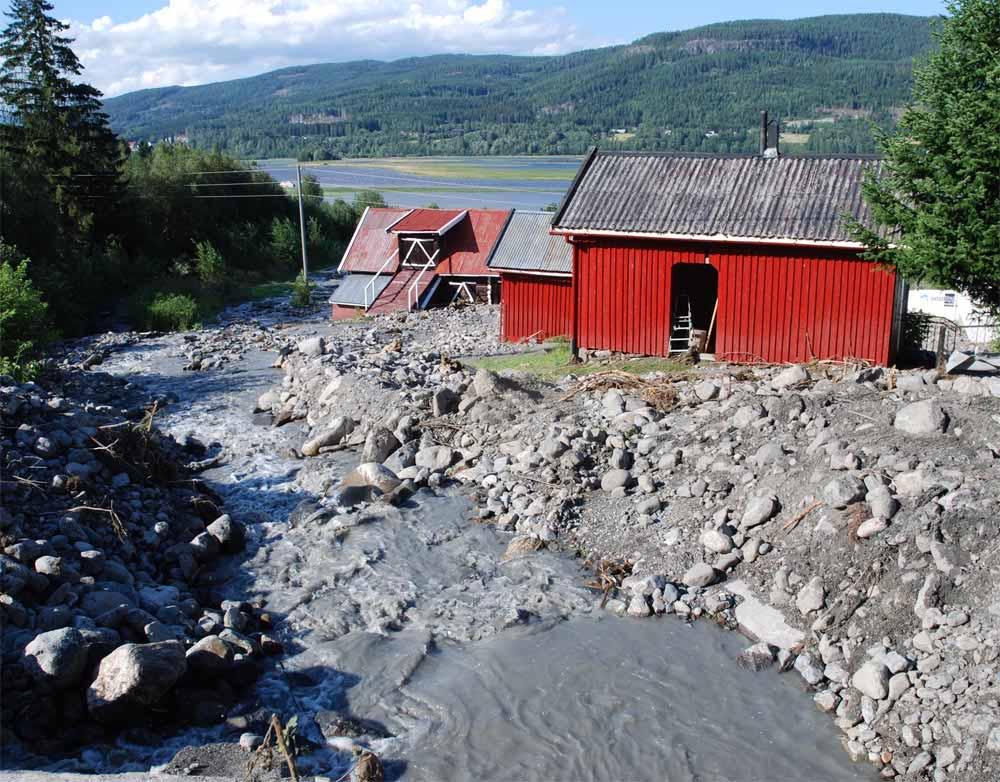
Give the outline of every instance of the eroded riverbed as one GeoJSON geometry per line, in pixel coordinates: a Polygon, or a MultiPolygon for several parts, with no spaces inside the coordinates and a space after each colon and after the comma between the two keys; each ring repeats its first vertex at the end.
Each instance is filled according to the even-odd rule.
{"type": "MultiPolygon", "coordinates": [[[[220,465],[203,474],[225,499],[228,509],[248,522],[252,539],[246,558],[218,576],[249,599],[261,599],[278,620],[286,650],[283,663],[265,674],[244,708],[297,716],[305,750],[300,769],[335,779],[351,767],[350,743],[372,747],[386,762],[390,778],[414,780],[560,780],[661,779],[682,782],[873,779],[871,768],[850,765],[830,726],[792,679],[743,671],[732,663],[744,640],[705,624],[688,625],[674,618],[634,621],[601,613],[577,562],[560,554],[540,553],[503,562],[508,536],[472,521],[471,505],[453,489],[420,492],[402,507],[342,508],[320,491],[356,464],[357,456],[347,452],[303,462],[289,454],[303,434],[294,423],[280,429],[253,423],[254,398],[281,380],[270,353],[255,350],[218,370],[183,372],[182,336],[143,342],[111,358],[104,367],[152,391],[174,397],[157,420],[166,431],[222,446],[220,465]],[[336,739],[331,724],[342,717],[364,721],[366,737],[336,739]]],[[[237,740],[221,728],[192,730],[153,747],[132,745],[97,764],[105,769],[144,768],[165,762],[182,746],[237,740]]],[[[303,332],[326,328],[314,321],[296,329],[303,332]]]]}

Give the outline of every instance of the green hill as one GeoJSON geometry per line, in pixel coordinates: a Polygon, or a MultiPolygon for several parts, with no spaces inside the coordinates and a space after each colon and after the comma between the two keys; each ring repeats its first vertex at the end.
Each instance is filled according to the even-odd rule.
{"type": "Polygon", "coordinates": [[[653,34],[631,44],[550,57],[443,55],[386,62],[364,61],[289,68],[250,78],[194,87],[169,87],[131,93],[105,101],[114,128],[127,138],[153,140],[185,136],[196,146],[215,146],[241,157],[299,156],[304,159],[356,156],[455,154],[581,153],[591,145],[695,151],[750,151],[756,146],[756,118],[762,108],[783,119],[786,143],[806,151],[871,151],[870,123],[888,125],[909,96],[913,60],[932,48],[932,18],[882,14],[820,17],[788,21],[759,20],[715,24],[682,32],[653,34]]]}

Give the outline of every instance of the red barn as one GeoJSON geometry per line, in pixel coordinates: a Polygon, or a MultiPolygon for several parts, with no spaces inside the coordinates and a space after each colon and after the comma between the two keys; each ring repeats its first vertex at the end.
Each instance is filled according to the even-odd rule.
{"type": "Polygon", "coordinates": [[[543,340],[557,336],[570,337],[572,330],[572,248],[563,237],[550,234],[552,213],[517,210],[512,214],[488,261],[489,267],[501,274],[501,336],[506,341],[543,340]]]}
{"type": "Polygon", "coordinates": [[[552,231],[573,243],[573,346],[663,356],[697,345],[721,361],[801,362],[816,359],[858,358],[886,365],[894,355],[905,299],[903,282],[896,274],[858,256],[862,248],[848,232],[845,216],[867,223],[869,215],[860,191],[865,172],[879,163],[875,158],[856,156],[781,157],[772,155],[693,155],[621,152],[594,152],[587,157],[554,219],[552,231]]]}
{"type": "Polygon", "coordinates": [[[347,274],[330,299],[333,319],[353,317],[360,313],[381,313],[424,308],[452,301],[460,296],[492,300],[498,273],[489,268],[486,262],[510,214],[508,210],[466,210],[366,208],[337,271],[347,274]]]}

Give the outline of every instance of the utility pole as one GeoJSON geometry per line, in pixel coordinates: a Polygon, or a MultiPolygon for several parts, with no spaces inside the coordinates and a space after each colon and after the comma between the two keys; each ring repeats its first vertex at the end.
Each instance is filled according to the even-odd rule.
{"type": "Polygon", "coordinates": [[[306,228],[304,220],[303,192],[301,166],[297,164],[297,183],[301,246],[303,279],[308,283],[308,264],[306,240],[306,228]]]}

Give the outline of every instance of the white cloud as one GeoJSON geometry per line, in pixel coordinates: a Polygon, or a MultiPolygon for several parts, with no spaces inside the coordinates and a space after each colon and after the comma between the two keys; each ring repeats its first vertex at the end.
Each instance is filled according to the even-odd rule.
{"type": "Polygon", "coordinates": [[[77,39],[74,47],[86,69],[83,77],[110,96],[138,89],[178,84],[191,85],[242,77],[292,65],[362,59],[387,59],[448,52],[538,54],[552,54],[570,51],[591,43],[580,39],[564,7],[536,11],[517,8],[507,0],[411,0],[407,3],[384,0],[167,0],[164,6],[133,21],[117,22],[106,15],[90,22],[71,21],[71,34],[77,39]]]}

